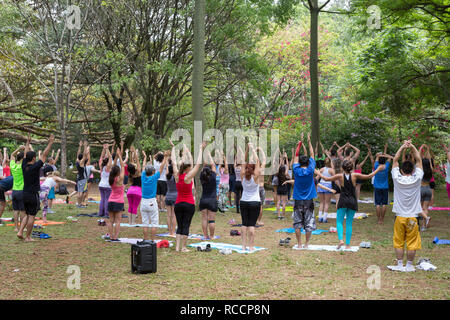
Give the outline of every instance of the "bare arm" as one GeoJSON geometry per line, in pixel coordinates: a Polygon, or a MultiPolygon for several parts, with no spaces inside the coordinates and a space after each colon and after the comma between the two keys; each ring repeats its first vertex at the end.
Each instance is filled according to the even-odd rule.
{"type": "Polygon", "coordinates": [[[206,144],[204,141],[201,146],[199,148],[199,152],[196,164],[195,165],[185,177],[184,181],[185,181],[186,184],[190,184],[192,179],[195,177],[198,172],[202,162],[203,150],[206,145],[206,144]]]}
{"type": "Polygon", "coordinates": [[[376,170],[371,173],[367,175],[366,174],[354,173],[352,175],[352,180],[353,178],[356,182],[356,179],[364,180],[368,180],[372,178],[377,173],[380,171],[385,169],[385,165],[380,165],[376,170]]]}
{"type": "Polygon", "coordinates": [[[49,138],[49,142],[47,146],[44,150],[44,151],[40,157],[40,159],[43,163],[47,159],[47,155],[48,155],[54,142],[54,136],[52,133],[49,138]]]}
{"type": "Polygon", "coordinates": [[[144,170],[147,163],[147,156],[144,150],[142,150],[143,158],[142,166],[142,170],[144,170]]]}
{"type": "Polygon", "coordinates": [[[321,179],[322,179],[326,181],[335,181],[343,178],[343,174],[341,173],[328,177],[323,176],[320,172],[318,175],[321,179]]]}

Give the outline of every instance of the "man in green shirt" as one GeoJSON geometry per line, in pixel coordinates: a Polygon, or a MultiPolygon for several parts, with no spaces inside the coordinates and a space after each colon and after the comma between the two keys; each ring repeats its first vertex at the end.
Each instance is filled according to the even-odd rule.
{"type": "Polygon", "coordinates": [[[22,167],[22,161],[24,157],[23,151],[25,148],[25,146],[21,146],[11,154],[11,159],[10,164],[11,174],[14,180],[13,184],[12,193],[12,203],[14,212],[14,216],[15,232],[18,232],[19,228],[18,229],[19,217],[22,221],[26,216],[24,208],[23,199],[23,191],[24,183],[22,167]]]}

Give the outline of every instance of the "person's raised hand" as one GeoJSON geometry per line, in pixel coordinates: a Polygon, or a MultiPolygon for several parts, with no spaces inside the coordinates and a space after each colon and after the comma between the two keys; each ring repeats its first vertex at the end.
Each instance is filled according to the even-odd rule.
{"type": "Polygon", "coordinates": [[[55,138],[54,134],[51,134],[49,138],[49,142],[52,142],[53,143],[55,139],[55,138]]]}
{"type": "Polygon", "coordinates": [[[201,149],[203,149],[207,146],[207,142],[205,141],[204,140],[200,146],[201,149]]]}

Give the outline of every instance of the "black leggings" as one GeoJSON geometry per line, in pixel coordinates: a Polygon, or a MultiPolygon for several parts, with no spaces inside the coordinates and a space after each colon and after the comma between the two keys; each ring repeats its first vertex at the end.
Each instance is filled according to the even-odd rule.
{"type": "Polygon", "coordinates": [[[261,202],[253,202],[241,201],[240,205],[241,205],[242,226],[247,227],[253,227],[255,226],[260,213],[261,202]]]}
{"type": "Polygon", "coordinates": [[[241,212],[240,211],[240,199],[242,196],[243,189],[241,181],[236,181],[235,184],[235,202],[237,213],[241,212]]]}
{"type": "Polygon", "coordinates": [[[177,223],[177,229],[176,234],[178,234],[188,236],[189,234],[189,230],[193,216],[195,212],[195,205],[193,204],[188,203],[184,202],[180,202],[180,203],[175,204],[174,209],[175,214],[177,223]]]}

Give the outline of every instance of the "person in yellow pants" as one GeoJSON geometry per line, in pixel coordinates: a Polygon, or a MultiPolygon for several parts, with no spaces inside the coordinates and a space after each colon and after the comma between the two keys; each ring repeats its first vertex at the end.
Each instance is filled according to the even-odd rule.
{"type": "Polygon", "coordinates": [[[405,141],[396,154],[393,161],[392,177],[394,185],[394,200],[393,211],[396,215],[394,226],[393,244],[396,252],[397,262],[397,266],[388,266],[388,269],[395,271],[407,272],[411,272],[415,271],[413,263],[415,257],[416,251],[421,249],[421,241],[417,217],[422,211],[420,199],[420,193],[421,181],[424,175],[420,154],[414,145],[409,141],[405,141]],[[403,150],[409,148],[412,150],[416,162],[406,161],[402,162],[401,168],[399,165],[399,160],[403,150]],[[403,267],[404,247],[406,243],[407,264],[403,267]]]}

